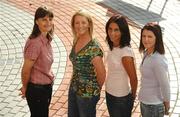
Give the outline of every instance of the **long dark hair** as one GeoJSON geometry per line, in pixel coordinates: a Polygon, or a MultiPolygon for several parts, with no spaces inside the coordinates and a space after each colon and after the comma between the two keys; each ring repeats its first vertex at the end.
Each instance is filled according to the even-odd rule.
{"type": "Polygon", "coordinates": [[[114,49],[113,48],[113,43],[110,39],[109,35],[108,34],[108,29],[110,24],[112,23],[116,23],[118,26],[120,30],[121,34],[121,38],[119,44],[121,49],[122,48],[126,46],[130,46],[130,42],[131,40],[129,28],[128,24],[125,17],[120,15],[113,15],[108,21],[106,24],[106,33],[107,37],[106,35],[106,40],[108,43],[110,50],[114,49]]]}
{"type": "MultiPolygon", "coordinates": [[[[40,7],[36,10],[34,20],[34,24],[32,32],[29,37],[29,39],[31,39],[35,38],[41,34],[41,33],[37,24],[36,25],[36,20],[40,18],[42,18],[46,16],[50,17],[51,18],[55,17],[54,16],[52,12],[53,11],[50,11],[47,7],[43,6],[40,7]]],[[[52,38],[54,30],[54,25],[51,30],[47,33],[47,38],[50,40],[52,40],[52,38]]]]}
{"type": "Polygon", "coordinates": [[[139,50],[140,52],[144,52],[145,50],[145,48],[142,42],[142,34],[145,29],[150,31],[154,33],[152,34],[154,34],[156,39],[155,44],[154,52],[152,53],[157,52],[161,54],[165,54],[165,51],[163,41],[161,28],[158,24],[154,22],[149,22],[151,23],[148,23],[142,28],[141,33],[140,41],[139,50]]]}

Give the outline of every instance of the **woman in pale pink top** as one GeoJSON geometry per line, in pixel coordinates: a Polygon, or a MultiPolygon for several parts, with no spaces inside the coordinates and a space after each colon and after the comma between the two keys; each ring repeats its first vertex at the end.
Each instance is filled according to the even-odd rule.
{"type": "Polygon", "coordinates": [[[22,70],[22,81],[21,94],[23,98],[26,97],[29,108],[31,113],[31,117],[48,117],[49,107],[50,102],[51,100],[52,90],[52,86],[54,78],[54,76],[51,70],[51,66],[53,62],[53,55],[51,43],[53,32],[53,13],[45,7],[39,7],[36,11],[35,13],[34,24],[33,30],[26,43],[24,50],[24,62],[22,70]]]}

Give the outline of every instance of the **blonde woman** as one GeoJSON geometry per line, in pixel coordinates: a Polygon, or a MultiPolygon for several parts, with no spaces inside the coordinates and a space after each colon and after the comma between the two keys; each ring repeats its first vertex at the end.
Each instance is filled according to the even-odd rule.
{"type": "Polygon", "coordinates": [[[74,36],[74,40],[72,49],[70,54],[69,57],[73,65],[73,72],[69,90],[68,103],[68,117],[95,117],[96,115],[96,105],[98,101],[100,98],[100,92],[105,79],[105,69],[102,58],[103,57],[103,53],[98,44],[96,40],[92,38],[93,28],[93,24],[91,16],[86,12],[82,10],[80,10],[74,14],[71,21],[72,31],[74,36]]]}

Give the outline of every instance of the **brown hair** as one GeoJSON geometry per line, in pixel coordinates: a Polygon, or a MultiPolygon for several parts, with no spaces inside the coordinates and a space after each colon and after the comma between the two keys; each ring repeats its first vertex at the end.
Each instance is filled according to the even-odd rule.
{"type": "Polygon", "coordinates": [[[151,23],[148,23],[142,28],[141,33],[140,41],[139,50],[140,52],[144,52],[145,50],[145,48],[142,42],[142,34],[145,29],[151,31],[152,31],[156,38],[155,47],[154,52],[152,53],[157,52],[161,54],[165,54],[165,51],[162,37],[162,33],[161,28],[158,24],[154,22],[149,22],[151,23]]]}
{"type": "MultiPolygon", "coordinates": [[[[47,7],[43,6],[41,7],[40,7],[36,10],[34,20],[34,24],[32,32],[29,37],[29,39],[31,39],[35,38],[41,34],[41,33],[37,24],[36,25],[36,20],[40,18],[42,18],[46,16],[50,17],[51,18],[55,17],[54,16],[52,12],[53,11],[50,11],[47,7]]],[[[47,33],[47,38],[50,40],[52,40],[52,38],[54,30],[54,25],[51,30],[47,33]]]]}
{"type": "Polygon", "coordinates": [[[130,46],[130,42],[131,40],[129,28],[127,21],[125,17],[120,15],[113,15],[108,21],[106,24],[106,33],[107,37],[106,35],[106,40],[108,43],[110,50],[114,49],[113,48],[113,43],[110,38],[108,34],[108,29],[110,24],[112,23],[116,23],[118,26],[121,33],[121,38],[119,42],[120,48],[122,48],[126,46],[130,46]]]}

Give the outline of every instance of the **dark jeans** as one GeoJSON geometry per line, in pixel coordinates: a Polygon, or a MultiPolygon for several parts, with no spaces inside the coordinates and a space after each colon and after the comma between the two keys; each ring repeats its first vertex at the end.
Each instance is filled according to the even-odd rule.
{"type": "Polygon", "coordinates": [[[52,85],[38,85],[30,83],[29,83],[27,88],[26,95],[27,102],[31,113],[31,117],[48,117],[49,111],[49,107],[51,99],[52,91],[52,85]]]}
{"type": "Polygon", "coordinates": [[[100,96],[96,96],[89,98],[79,97],[81,96],[76,95],[76,91],[75,93],[72,88],[69,88],[68,101],[68,117],[96,117],[96,105],[98,101],[100,98],[100,96]]]}
{"type": "Polygon", "coordinates": [[[126,96],[122,97],[117,97],[113,96],[110,94],[106,92],[106,101],[108,110],[110,117],[131,117],[131,112],[133,108],[134,100],[131,93],[126,96]]]}

